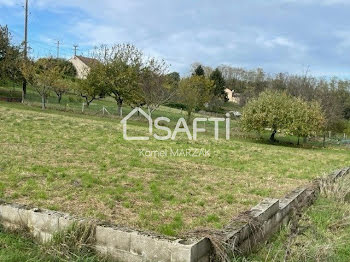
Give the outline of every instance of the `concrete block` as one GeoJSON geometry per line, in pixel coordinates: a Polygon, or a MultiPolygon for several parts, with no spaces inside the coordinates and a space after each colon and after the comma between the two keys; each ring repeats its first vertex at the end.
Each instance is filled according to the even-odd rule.
{"type": "Polygon", "coordinates": [[[111,257],[116,261],[123,262],[144,262],[148,261],[141,256],[134,254],[131,253],[126,251],[108,248],[105,246],[96,246],[95,248],[97,252],[101,253],[101,254],[110,256],[111,257]]]}
{"type": "Polygon", "coordinates": [[[171,251],[171,262],[191,262],[191,251],[192,245],[185,245],[177,244],[179,245],[174,245],[174,246],[171,251]]]}
{"type": "Polygon", "coordinates": [[[71,226],[72,226],[72,225],[75,221],[75,220],[67,215],[60,215],[58,218],[58,227],[59,229],[57,230],[61,231],[65,230],[71,226]]]}
{"type": "Polygon", "coordinates": [[[11,205],[0,205],[0,216],[1,220],[14,224],[20,227],[21,226],[26,226],[28,223],[29,210],[24,209],[11,205]]]}
{"type": "Polygon", "coordinates": [[[131,233],[127,232],[125,232],[115,229],[109,227],[97,226],[96,229],[96,243],[97,245],[106,246],[107,248],[116,249],[127,251],[130,251],[131,233]]]}
{"type": "Polygon", "coordinates": [[[59,231],[59,218],[56,214],[47,212],[36,212],[32,211],[29,213],[28,220],[28,226],[30,229],[34,229],[45,233],[51,233],[59,231]]]}
{"type": "Polygon", "coordinates": [[[171,261],[171,251],[173,247],[178,244],[169,241],[155,238],[145,235],[141,234],[138,232],[132,232],[131,235],[130,248],[130,252],[145,257],[149,261],[160,262],[171,261]]]}
{"type": "Polygon", "coordinates": [[[259,221],[264,221],[268,219],[274,215],[279,211],[279,200],[277,199],[265,199],[259,204],[251,209],[249,214],[252,218],[256,218],[259,221]]]}
{"type": "Polygon", "coordinates": [[[283,214],[281,215],[287,215],[293,207],[297,207],[295,206],[305,197],[307,189],[305,188],[300,188],[293,191],[289,194],[284,197],[285,198],[280,199],[279,208],[282,212],[283,214]]]}
{"type": "Polygon", "coordinates": [[[207,238],[203,238],[200,240],[192,246],[191,251],[191,262],[200,261],[209,261],[212,248],[212,246],[210,240],[207,238]]]}

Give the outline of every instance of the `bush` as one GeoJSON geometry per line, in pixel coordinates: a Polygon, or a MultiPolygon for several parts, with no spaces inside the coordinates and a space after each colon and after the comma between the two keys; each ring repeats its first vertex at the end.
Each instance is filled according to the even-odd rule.
{"type": "Polygon", "coordinates": [[[9,88],[0,88],[0,97],[9,98],[22,98],[22,93],[19,91],[12,88],[11,89],[9,88]]]}

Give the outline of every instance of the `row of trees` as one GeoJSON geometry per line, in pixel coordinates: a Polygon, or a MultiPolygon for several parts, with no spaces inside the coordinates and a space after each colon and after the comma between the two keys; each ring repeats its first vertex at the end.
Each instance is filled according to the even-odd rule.
{"type": "Polygon", "coordinates": [[[127,104],[133,107],[145,106],[150,115],[162,105],[171,102],[181,103],[188,113],[189,119],[194,111],[208,106],[219,100],[223,102],[227,98],[224,91],[225,83],[220,71],[216,70],[208,77],[201,73],[202,67],[198,66],[198,72],[182,79],[177,72],[169,73],[167,64],[162,60],[151,57],[147,57],[137,48],[129,44],[119,44],[110,47],[105,45],[96,48],[93,54],[93,59],[85,79],[75,79],[75,70],[71,63],[58,59],[46,58],[35,61],[27,61],[22,67],[22,74],[27,81],[37,92],[42,98],[42,108],[46,107],[47,98],[52,91],[56,94],[59,103],[66,92],[73,92],[84,98],[87,108],[94,100],[110,96],[115,100],[118,114],[122,116],[122,107],[127,104]]]}
{"type": "Polygon", "coordinates": [[[47,58],[43,58],[34,62],[29,60],[25,62],[21,65],[21,72],[23,76],[26,80],[42,98],[42,108],[45,109],[46,107],[47,100],[51,92],[55,93],[58,99],[59,104],[60,103],[63,95],[74,89],[78,85],[75,79],[76,71],[74,67],[71,63],[67,61],[62,59],[47,58]]]}
{"type": "MultiPolygon", "coordinates": [[[[239,95],[241,106],[246,105],[249,101],[258,97],[263,92],[267,90],[272,90],[285,92],[293,97],[300,98],[308,102],[318,101],[320,104],[325,117],[325,126],[328,131],[343,132],[346,127],[347,120],[350,120],[350,81],[336,78],[327,79],[310,76],[308,71],[300,75],[293,75],[286,73],[280,73],[272,75],[265,73],[262,69],[250,70],[223,65],[218,67],[226,83],[226,88],[233,90],[239,95]]],[[[215,70],[207,66],[203,66],[204,75],[210,76],[215,70]]],[[[199,64],[194,64],[195,69],[199,64]]]]}

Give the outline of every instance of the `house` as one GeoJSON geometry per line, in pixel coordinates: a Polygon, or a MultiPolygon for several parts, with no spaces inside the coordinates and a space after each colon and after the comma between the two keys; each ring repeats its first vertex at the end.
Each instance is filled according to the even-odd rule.
{"type": "Polygon", "coordinates": [[[229,102],[231,102],[239,104],[240,102],[240,98],[238,93],[234,93],[236,92],[233,90],[231,90],[227,88],[226,87],[225,91],[227,95],[229,102]]]}
{"type": "Polygon", "coordinates": [[[91,67],[96,63],[100,63],[95,59],[82,56],[74,56],[73,58],[69,59],[69,62],[71,62],[75,68],[77,72],[77,78],[81,79],[85,79],[87,76],[89,72],[91,67]]]}

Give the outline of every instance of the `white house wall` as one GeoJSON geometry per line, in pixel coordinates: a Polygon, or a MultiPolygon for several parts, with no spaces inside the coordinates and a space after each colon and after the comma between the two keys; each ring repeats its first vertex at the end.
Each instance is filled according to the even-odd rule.
{"type": "Polygon", "coordinates": [[[74,57],[69,60],[73,65],[75,68],[77,72],[77,78],[81,79],[85,79],[87,76],[90,70],[90,67],[89,67],[78,58],[76,57],[74,57]]]}

